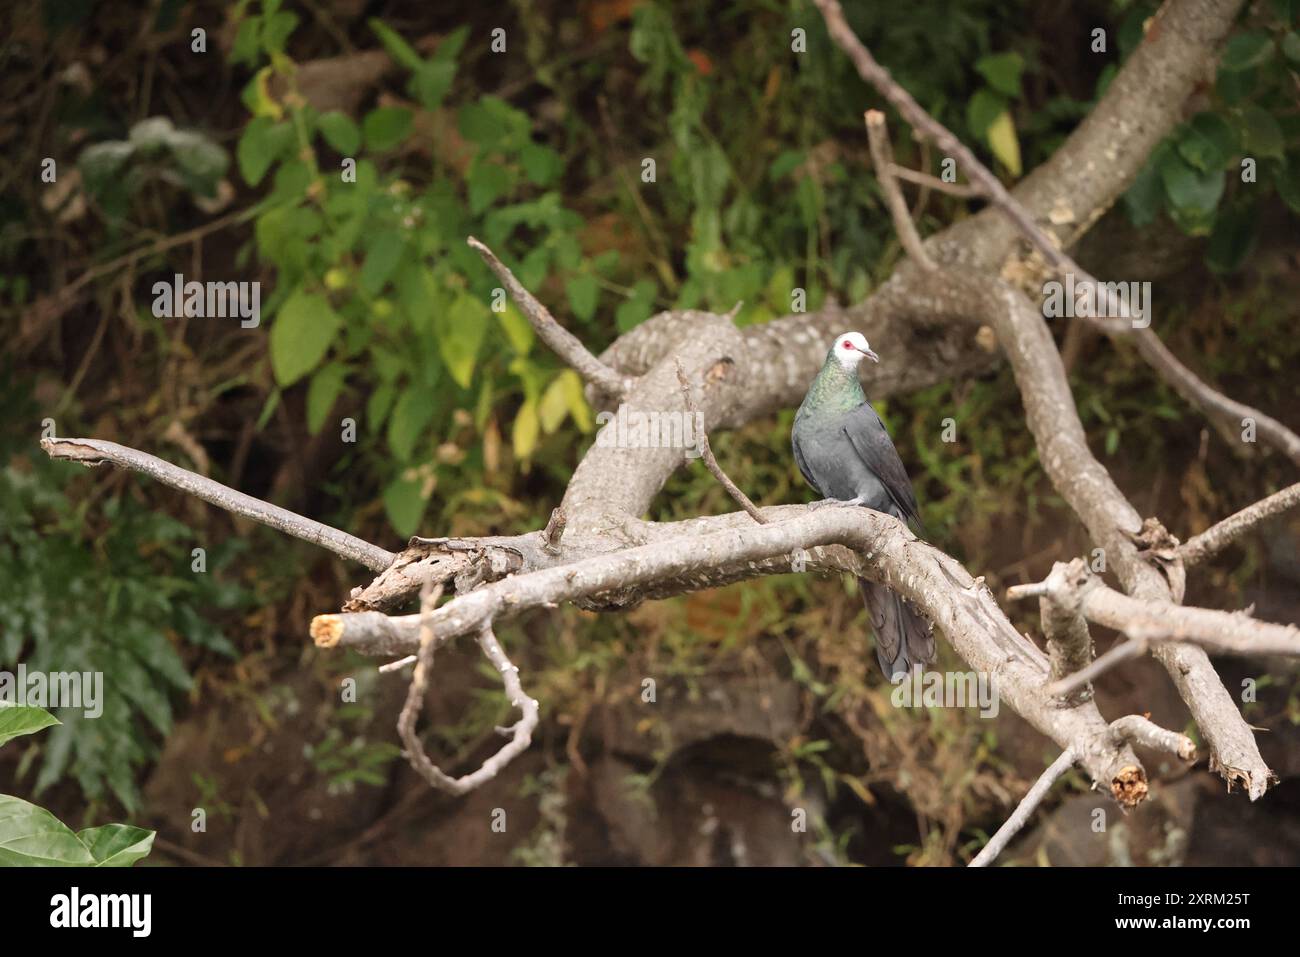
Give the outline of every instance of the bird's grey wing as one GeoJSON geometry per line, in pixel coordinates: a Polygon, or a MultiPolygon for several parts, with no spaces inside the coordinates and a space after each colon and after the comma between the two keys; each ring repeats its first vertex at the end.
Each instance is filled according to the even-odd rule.
{"type": "Polygon", "coordinates": [[[878,478],[896,507],[902,512],[902,517],[920,524],[919,509],[907,473],[885,426],[869,403],[865,403],[845,415],[842,428],[854,450],[862,461],[878,478]]]}
{"type": "Polygon", "coordinates": [[[823,495],[822,491],[814,480],[805,458],[801,450],[797,430],[792,433],[792,447],[795,460],[800,471],[806,481],[818,495],[823,495]]]}

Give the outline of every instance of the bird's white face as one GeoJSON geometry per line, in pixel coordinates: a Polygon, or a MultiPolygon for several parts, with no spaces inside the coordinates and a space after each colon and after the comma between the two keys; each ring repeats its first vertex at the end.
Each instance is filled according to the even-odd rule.
{"type": "Polygon", "coordinates": [[[855,371],[864,357],[869,358],[875,362],[879,362],[879,356],[870,348],[866,338],[859,332],[848,332],[838,337],[835,342],[832,351],[836,359],[843,368],[850,371],[855,371]]]}

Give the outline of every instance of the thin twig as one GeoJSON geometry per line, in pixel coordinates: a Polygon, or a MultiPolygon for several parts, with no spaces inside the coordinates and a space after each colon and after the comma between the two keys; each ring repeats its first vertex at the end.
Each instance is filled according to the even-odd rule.
{"type": "Polygon", "coordinates": [[[619,398],[627,391],[627,380],[588,351],[585,345],[556,321],[548,309],[536,299],[486,245],[472,236],[466,241],[483,259],[500,280],[543,341],[566,363],[587,381],[611,397],[619,398]]]}
{"type": "Polygon", "coordinates": [[[897,181],[893,174],[892,152],[883,112],[869,109],[864,116],[874,168],[901,243],[907,254],[923,268],[933,270],[936,265],[925,250],[897,181]]]}
{"type": "Polygon", "coordinates": [[[1095,659],[1083,668],[1049,684],[1046,689],[1050,696],[1066,698],[1080,689],[1087,687],[1101,675],[1120,664],[1145,655],[1150,647],[1147,639],[1136,639],[1118,643],[1106,652],[1095,659]]]}
{"type": "Polygon", "coordinates": [[[414,728],[422,707],[436,645],[433,618],[433,610],[443,589],[440,583],[435,587],[426,586],[422,595],[419,645],[415,670],[398,723],[398,730],[412,766],[432,786],[455,795],[463,795],[492,779],[512,760],[528,748],[539,719],[539,703],[523,692],[517,669],[505,654],[494,634],[489,620],[482,623],[479,630],[479,645],[500,676],[510,704],[521,712],[521,718],[509,728],[497,730],[509,736],[510,740],[473,772],[457,778],[450,777],[430,760],[414,728]]]}
{"type": "Polygon", "coordinates": [[[95,466],[107,462],[118,467],[141,473],[161,483],[195,496],[228,511],[324,548],[376,571],[383,571],[395,560],[396,555],[347,533],[243,493],[210,479],[138,450],[102,440],[74,438],[48,438],[41,441],[41,446],[52,459],[75,461],[87,466],[95,466]]]}
{"type": "Polygon", "coordinates": [[[699,450],[707,468],[738,504],[759,524],[766,524],[766,520],[761,512],[745,494],[726,474],[717,461],[710,444],[709,439],[682,364],[679,360],[675,360],[677,376],[680,383],[689,415],[698,426],[698,434],[699,450]]]}
{"type": "Polygon", "coordinates": [[[1178,555],[1186,565],[1194,565],[1213,557],[1261,523],[1300,505],[1300,483],[1296,483],[1243,509],[1194,536],[1178,548],[1178,555]]]}
{"type": "Polygon", "coordinates": [[[973,198],[983,196],[982,192],[972,185],[945,181],[938,177],[900,165],[892,163],[889,168],[892,175],[897,178],[920,186],[961,198],[973,198]]]}
{"type": "Polygon", "coordinates": [[[1073,748],[1067,748],[1043,773],[1027,793],[1015,810],[968,866],[973,867],[987,867],[1005,848],[1008,843],[1023,827],[1056,782],[1073,765],[1075,758],[1073,748]]]}

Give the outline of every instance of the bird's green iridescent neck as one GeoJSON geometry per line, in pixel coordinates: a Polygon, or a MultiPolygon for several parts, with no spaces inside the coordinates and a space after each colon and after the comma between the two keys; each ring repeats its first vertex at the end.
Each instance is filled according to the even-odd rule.
{"type": "Polygon", "coordinates": [[[867,401],[855,368],[851,370],[843,368],[832,350],[810,388],[803,405],[810,411],[823,413],[851,411],[867,401]]]}

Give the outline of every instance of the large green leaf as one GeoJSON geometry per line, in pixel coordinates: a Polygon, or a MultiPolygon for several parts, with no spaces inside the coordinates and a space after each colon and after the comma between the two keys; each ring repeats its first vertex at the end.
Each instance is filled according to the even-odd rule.
{"type": "Polygon", "coordinates": [[[389,484],[383,494],[385,508],[391,523],[400,536],[404,538],[411,536],[417,531],[428,503],[427,499],[423,494],[422,483],[410,478],[400,477],[389,484]]]}
{"type": "Polygon", "coordinates": [[[435,314],[434,323],[440,353],[454,380],[463,388],[469,387],[480,346],[489,325],[489,309],[476,297],[467,293],[459,297],[445,315],[435,314]]]}
{"type": "Polygon", "coordinates": [[[60,723],[52,714],[42,708],[23,706],[12,706],[0,704],[0,746],[16,737],[32,733],[60,723]]]}
{"type": "Polygon", "coordinates": [[[1253,68],[1266,62],[1272,55],[1274,47],[1272,39],[1266,33],[1256,32],[1242,32],[1231,37],[1225,46],[1220,66],[1223,70],[1237,72],[1253,68]]]}
{"type": "Polygon", "coordinates": [[[1162,158],[1160,165],[1160,174],[1168,198],[1174,209],[1199,213],[1208,213],[1213,211],[1223,193],[1225,182],[1224,170],[1220,169],[1205,171],[1195,169],[1188,164],[1177,151],[1169,151],[1162,158]]]}
{"type": "Polygon", "coordinates": [[[318,434],[343,387],[347,372],[346,367],[340,363],[332,362],[315,373],[308,388],[307,403],[308,430],[311,435],[318,434]]]}
{"type": "Polygon", "coordinates": [[[276,380],[282,386],[287,387],[313,370],[324,357],[341,325],[341,320],[323,296],[304,292],[300,289],[294,292],[281,308],[272,325],[270,336],[271,361],[276,380]]]}
{"type": "Polygon", "coordinates": [[[1024,68],[1024,60],[1019,54],[1012,52],[984,56],[976,62],[975,68],[995,90],[1007,96],[1015,98],[1021,96],[1021,75],[1024,68]]]}
{"type": "Polygon", "coordinates": [[[0,866],[128,866],[147,855],[151,850],[155,832],[120,824],[91,828],[75,833],[45,809],[12,796],[0,795],[0,866]]]}
{"type": "Polygon", "coordinates": [[[278,123],[268,116],[259,116],[249,121],[236,147],[236,158],[241,174],[249,185],[257,185],[270,167],[292,140],[293,132],[291,125],[287,122],[278,123]]]}

